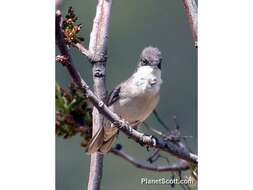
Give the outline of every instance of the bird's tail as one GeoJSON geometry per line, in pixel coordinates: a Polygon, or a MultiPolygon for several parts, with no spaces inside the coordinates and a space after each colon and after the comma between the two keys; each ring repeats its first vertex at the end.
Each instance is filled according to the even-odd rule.
{"type": "Polygon", "coordinates": [[[88,146],[87,152],[90,154],[96,152],[105,153],[109,152],[112,147],[113,144],[116,139],[118,133],[118,129],[116,127],[112,127],[109,121],[107,121],[105,125],[100,128],[92,138],[88,146]]]}

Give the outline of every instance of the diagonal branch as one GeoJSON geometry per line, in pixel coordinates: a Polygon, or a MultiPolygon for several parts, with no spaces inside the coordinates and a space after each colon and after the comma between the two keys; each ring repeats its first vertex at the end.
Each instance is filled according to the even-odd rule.
{"type": "Polygon", "coordinates": [[[153,166],[149,164],[146,164],[140,161],[136,160],[131,156],[129,155],[125,152],[121,150],[115,149],[117,148],[112,148],[110,152],[115,155],[120,157],[127,161],[133,165],[138,168],[147,170],[151,171],[162,172],[170,172],[181,171],[188,170],[189,168],[188,164],[186,161],[182,161],[182,160],[176,164],[175,164],[168,166],[153,166]]]}
{"type": "MultiPolygon", "coordinates": [[[[87,84],[81,77],[79,73],[75,68],[70,59],[69,54],[62,50],[66,49],[59,46],[64,45],[64,43],[59,42],[65,39],[59,38],[62,36],[57,33],[57,43],[61,53],[64,57],[66,55],[69,59],[67,65],[65,62],[65,65],[71,77],[76,84],[90,101],[98,110],[102,114],[110,121],[115,124],[115,127],[117,127],[123,132],[131,139],[142,145],[145,145],[151,147],[157,148],[163,151],[170,153],[175,156],[181,159],[194,163],[198,163],[198,156],[185,149],[176,143],[168,140],[159,139],[153,136],[146,135],[132,128],[126,121],[122,119],[108,108],[101,99],[98,98],[92,91],[87,84]]],[[[61,29],[56,31],[61,32],[61,29]]]]}

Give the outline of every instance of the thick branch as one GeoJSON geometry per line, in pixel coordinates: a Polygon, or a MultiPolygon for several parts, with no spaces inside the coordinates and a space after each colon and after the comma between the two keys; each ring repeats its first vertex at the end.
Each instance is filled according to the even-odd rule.
{"type": "Polygon", "coordinates": [[[57,10],[60,9],[61,5],[62,7],[63,0],[56,0],[55,2],[55,6],[57,10]]]}
{"type": "MultiPolygon", "coordinates": [[[[105,100],[106,96],[105,71],[106,62],[107,54],[107,44],[109,23],[111,10],[111,0],[98,0],[95,18],[94,19],[93,26],[90,37],[89,51],[84,51],[85,49],[83,47],[81,52],[88,54],[89,60],[93,63],[92,67],[93,77],[93,86],[95,95],[102,100],[105,100]]],[[[96,190],[100,189],[100,185],[102,177],[103,165],[103,155],[98,153],[91,154],[90,171],[88,187],[88,190],[96,190]]],[[[95,106],[93,109],[93,135],[95,135],[98,130],[103,126],[103,115],[100,114],[95,106]]],[[[79,50],[80,48],[83,46],[79,46],[79,50]]]]}
{"type": "Polygon", "coordinates": [[[96,11],[96,15],[93,22],[93,27],[90,36],[89,50],[94,59],[93,61],[103,61],[107,56],[107,52],[108,32],[110,19],[111,11],[111,7],[112,1],[110,0],[98,0],[98,3],[96,11]]]}
{"type": "Polygon", "coordinates": [[[197,46],[198,38],[198,13],[197,6],[195,0],[183,0],[185,10],[188,20],[189,23],[191,27],[194,41],[195,41],[195,46],[197,46]]]}
{"type": "MultiPolygon", "coordinates": [[[[185,149],[176,143],[169,140],[158,139],[158,138],[148,135],[146,135],[134,129],[125,121],[121,119],[118,115],[113,112],[105,105],[103,101],[96,96],[90,89],[89,87],[76,70],[70,59],[69,54],[65,52],[65,48],[59,47],[62,55],[69,57],[69,61],[66,67],[69,73],[73,80],[83,92],[90,101],[98,110],[102,114],[123,132],[131,139],[142,145],[145,145],[151,147],[157,148],[166,152],[168,152],[177,157],[181,159],[195,163],[198,163],[198,156],[185,149]]],[[[58,42],[64,39],[59,39],[60,35],[55,35],[58,37],[57,41],[58,47],[65,44],[58,42]]]]}
{"type": "Polygon", "coordinates": [[[110,152],[115,155],[120,157],[134,165],[134,166],[138,168],[147,170],[151,171],[162,172],[168,172],[181,171],[188,170],[189,168],[188,164],[186,161],[182,161],[182,159],[179,163],[168,166],[153,166],[149,164],[146,164],[140,161],[136,160],[132,157],[123,151],[122,150],[118,150],[114,148],[110,151],[110,152]]]}

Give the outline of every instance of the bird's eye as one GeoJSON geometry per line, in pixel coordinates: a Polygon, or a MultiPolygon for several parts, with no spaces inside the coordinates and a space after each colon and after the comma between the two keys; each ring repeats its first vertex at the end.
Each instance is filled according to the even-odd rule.
{"type": "Polygon", "coordinates": [[[146,59],[142,59],[142,65],[148,65],[148,61],[146,59]]]}

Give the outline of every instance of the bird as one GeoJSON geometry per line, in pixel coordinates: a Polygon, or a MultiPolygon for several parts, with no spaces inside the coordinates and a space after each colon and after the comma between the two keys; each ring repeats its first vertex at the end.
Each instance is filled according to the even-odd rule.
{"type": "MultiPolygon", "coordinates": [[[[156,107],[159,101],[160,97],[160,87],[162,83],[161,75],[161,71],[162,55],[159,49],[155,47],[149,46],[142,50],[137,64],[137,68],[135,72],[125,81],[116,86],[111,92],[108,97],[106,103],[110,110],[117,114],[123,119],[129,123],[131,128],[137,129],[138,126],[146,120],[156,107]]],[[[87,152],[91,154],[91,153],[98,152],[104,154],[110,151],[119,133],[119,129],[113,125],[110,121],[104,119],[103,127],[100,128],[92,138],[88,145],[87,152]]]]}

